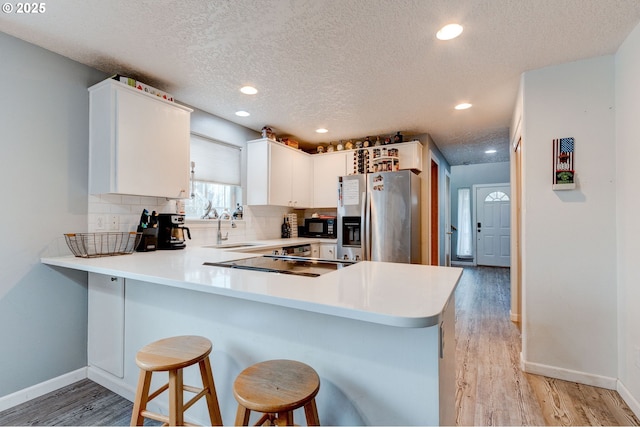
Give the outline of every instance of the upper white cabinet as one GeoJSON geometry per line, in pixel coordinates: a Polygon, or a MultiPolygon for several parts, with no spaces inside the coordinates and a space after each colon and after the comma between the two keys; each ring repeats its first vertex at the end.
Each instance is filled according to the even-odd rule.
{"type": "Polygon", "coordinates": [[[406,169],[413,170],[417,172],[421,172],[423,168],[422,156],[423,148],[422,144],[418,140],[388,145],[384,145],[377,147],[371,147],[347,151],[348,154],[347,161],[348,174],[355,174],[355,165],[354,161],[359,151],[368,151],[368,158],[369,172],[374,172],[374,164],[386,161],[393,162],[397,162],[401,170],[406,169]],[[398,154],[396,158],[389,157],[387,153],[389,149],[398,149],[398,154]],[[375,157],[374,151],[379,149],[380,157],[375,157]]]}
{"type": "Polygon", "coordinates": [[[331,153],[316,155],[312,155],[313,163],[313,192],[314,198],[313,207],[324,208],[336,208],[338,200],[337,189],[338,191],[338,177],[347,175],[347,151],[340,151],[331,153]]]}
{"type": "Polygon", "coordinates": [[[177,198],[186,198],[189,194],[189,159],[190,117],[191,109],[143,92],[112,79],[108,79],[89,88],[90,96],[90,132],[89,193],[94,194],[112,193],[177,198]]]}
{"type": "Polygon", "coordinates": [[[297,208],[307,208],[312,206],[312,187],[311,183],[313,164],[311,156],[305,153],[267,139],[261,139],[247,142],[247,205],[266,205],[287,206],[297,208]]]}
{"type": "Polygon", "coordinates": [[[423,169],[423,163],[422,159],[423,145],[418,141],[409,141],[409,142],[391,145],[391,148],[397,148],[400,165],[400,169],[409,169],[421,172],[423,169]]]}

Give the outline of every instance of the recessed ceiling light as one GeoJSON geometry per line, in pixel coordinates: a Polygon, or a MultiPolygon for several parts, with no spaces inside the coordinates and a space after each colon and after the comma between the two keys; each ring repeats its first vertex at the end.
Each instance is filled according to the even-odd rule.
{"type": "Polygon", "coordinates": [[[485,153],[488,154],[493,154],[497,152],[497,150],[493,149],[488,149],[490,150],[486,150],[485,153]]]}
{"type": "Polygon", "coordinates": [[[450,40],[455,38],[459,36],[463,31],[463,27],[458,24],[448,24],[443,27],[437,32],[436,37],[440,40],[450,40]]]}
{"type": "Polygon", "coordinates": [[[319,133],[327,133],[328,131],[327,129],[323,128],[320,128],[316,129],[316,132],[319,133]]]}
{"type": "Polygon", "coordinates": [[[246,117],[250,116],[250,113],[246,111],[240,110],[242,111],[237,111],[235,114],[240,117],[246,117]]]}
{"type": "Polygon", "coordinates": [[[252,95],[256,94],[258,92],[256,88],[251,86],[245,86],[241,88],[240,91],[245,94],[252,95]]]}
{"type": "Polygon", "coordinates": [[[456,105],[454,108],[457,110],[463,110],[468,109],[472,107],[472,104],[468,103],[463,103],[456,105]]]}

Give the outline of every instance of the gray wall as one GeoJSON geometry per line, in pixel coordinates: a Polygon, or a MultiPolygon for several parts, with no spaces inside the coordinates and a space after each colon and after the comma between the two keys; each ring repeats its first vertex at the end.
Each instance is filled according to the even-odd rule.
{"type": "MultiPolygon", "coordinates": [[[[451,224],[458,228],[458,188],[471,188],[475,184],[489,184],[506,183],[510,182],[510,162],[502,162],[498,163],[490,163],[469,165],[451,166],[451,224]]],[[[452,260],[455,261],[457,257],[457,234],[455,231],[452,236],[452,260]]],[[[474,202],[472,193],[472,207],[474,202]]]]}
{"type": "Polygon", "coordinates": [[[57,253],[60,245],[64,246],[63,233],[87,231],[88,88],[105,77],[102,73],[4,34],[0,32],[0,51],[4,60],[0,72],[0,120],[1,138],[0,175],[3,186],[4,223],[0,255],[0,397],[52,378],[86,366],[86,328],[87,318],[86,273],[56,270],[38,263],[41,256],[57,253]]]}

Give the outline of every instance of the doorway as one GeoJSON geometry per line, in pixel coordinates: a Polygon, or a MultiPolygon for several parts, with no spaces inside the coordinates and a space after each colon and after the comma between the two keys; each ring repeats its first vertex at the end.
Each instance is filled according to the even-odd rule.
{"type": "Polygon", "coordinates": [[[509,267],[511,263],[511,201],[509,184],[487,184],[485,185],[474,185],[473,190],[475,203],[474,210],[474,216],[476,251],[476,265],[504,267],[509,267]]]}
{"type": "Polygon", "coordinates": [[[512,248],[513,258],[511,268],[511,320],[515,322],[520,322],[522,313],[522,289],[523,277],[522,254],[523,230],[523,187],[522,182],[523,178],[522,139],[520,136],[515,144],[514,154],[512,158],[513,167],[512,180],[514,187],[512,194],[513,206],[512,205],[513,221],[513,237],[512,248]]]}
{"type": "Polygon", "coordinates": [[[444,266],[451,266],[451,247],[452,239],[451,216],[451,190],[450,185],[451,178],[449,173],[445,171],[445,187],[444,189],[445,193],[444,198],[445,196],[444,217],[444,228],[445,232],[444,237],[444,266]]]}
{"type": "Polygon", "coordinates": [[[430,242],[430,265],[439,265],[439,193],[438,188],[439,184],[438,180],[439,174],[439,164],[431,157],[430,178],[430,233],[431,237],[430,242]]]}

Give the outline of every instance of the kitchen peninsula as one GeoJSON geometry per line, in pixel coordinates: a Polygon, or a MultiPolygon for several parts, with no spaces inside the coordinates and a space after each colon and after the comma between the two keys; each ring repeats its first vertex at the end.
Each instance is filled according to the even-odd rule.
{"type": "MultiPolygon", "coordinates": [[[[195,247],[177,251],[162,251],[91,259],[70,257],[43,258],[42,262],[51,266],[87,271],[89,275],[88,377],[127,398],[132,400],[138,376],[135,354],[145,344],[163,337],[187,334],[207,336],[213,343],[212,366],[224,422],[234,420],[236,405],[231,390],[236,375],[250,364],[269,359],[285,358],[302,361],[316,369],[322,381],[317,401],[321,424],[329,425],[454,425],[455,384],[454,291],[462,271],[454,268],[363,261],[316,277],[309,277],[225,268],[203,265],[257,256],[253,254],[203,247],[195,247]]],[[[193,422],[207,420],[204,408],[196,405],[189,413],[193,422]]],[[[198,384],[198,373],[186,371],[184,382],[198,384]]]]}

